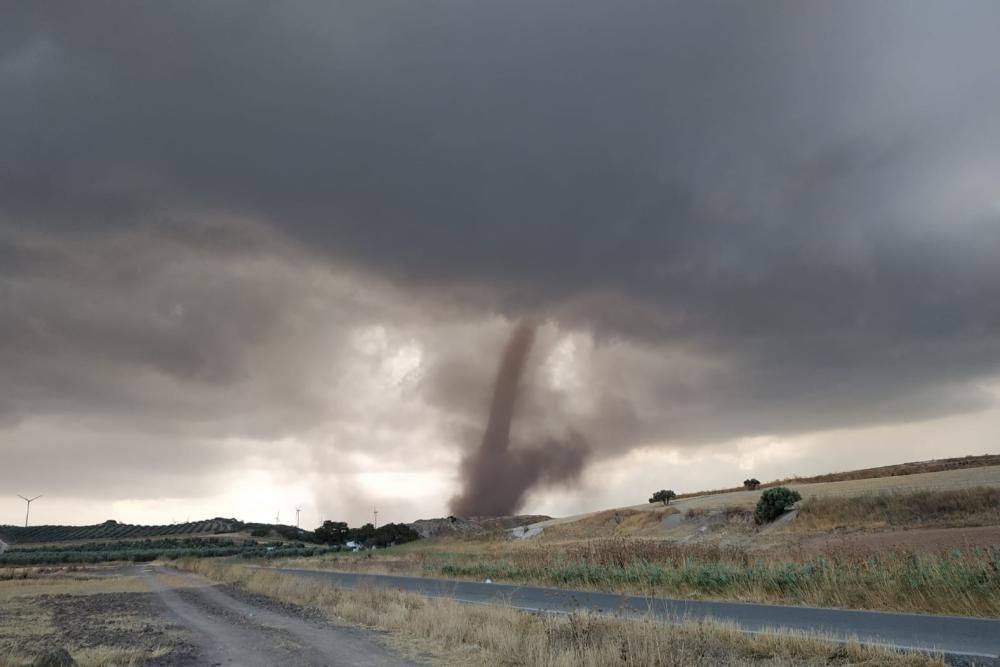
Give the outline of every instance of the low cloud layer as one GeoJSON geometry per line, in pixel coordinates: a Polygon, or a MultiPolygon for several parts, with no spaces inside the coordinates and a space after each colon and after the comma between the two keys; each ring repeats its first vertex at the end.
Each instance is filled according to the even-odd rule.
{"type": "MultiPolygon", "coordinates": [[[[284,7],[230,3],[74,7],[37,1],[8,10],[0,28],[0,446],[0,492],[135,500],[204,498],[262,473],[330,512],[365,518],[376,501],[414,512],[393,490],[454,483],[458,462],[481,442],[497,361],[515,320],[540,321],[512,439],[540,443],[578,431],[602,466],[643,448],[692,452],[763,434],[779,437],[976,415],[996,404],[990,388],[1000,373],[1000,104],[995,3],[764,5],[565,2],[478,4],[444,1],[427,4],[338,3],[284,7]]],[[[443,513],[450,491],[420,499],[419,513],[443,513]]]]}

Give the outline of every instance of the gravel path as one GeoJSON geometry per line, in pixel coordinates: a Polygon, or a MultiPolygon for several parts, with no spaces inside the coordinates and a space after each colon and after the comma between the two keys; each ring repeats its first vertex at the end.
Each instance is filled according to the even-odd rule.
{"type": "Polygon", "coordinates": [[[202,585],[197,577],[169,570],[170,575],[188,578],[193,585],[182,588],[172,587],[156,575],[166,570],[147,566],[141,569],[143,578],[176,622],[187,629],[197,650],[196,655],[182,658],[178,665],[238,665],[242,667],[272,667],[276,664],[291,667],[349,666],[370,667],[392,667],[412,664],[385,647],[374,633],[349,627],[332,625],[302,610],[220,586],[202,585]]]}

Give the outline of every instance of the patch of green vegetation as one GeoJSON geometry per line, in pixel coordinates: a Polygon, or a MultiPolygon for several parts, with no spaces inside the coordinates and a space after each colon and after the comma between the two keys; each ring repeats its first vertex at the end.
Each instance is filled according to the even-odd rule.
{"type": "Polygon", "coordinates": [[[758,523],[766,523],[774,520],[786,511],[791,505],[801,500],[800,492],[783,487],[775,487],[766,490],[762,493],[755,510],[755,517],[758,523]]]}

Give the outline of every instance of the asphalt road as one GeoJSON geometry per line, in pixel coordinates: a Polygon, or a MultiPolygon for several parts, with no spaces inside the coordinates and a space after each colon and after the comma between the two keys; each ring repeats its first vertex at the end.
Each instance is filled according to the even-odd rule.
{"type": "Polygon", "coordinates": [[[837,640],[857,639],[863,643],[887,645],[903,649],[939,652],[949,655],[997,659],[1000,654],[1000,620],[806,607],[639,597],[605,593],[413,577],[303,570],[282,567],[281,572],[331,582],[348,588],[363,585],[383,585],[436,597],[446,597],[469,603],[488,604],[506,604],[528,611],[563,613],[582,611],[631,615],[652,615],[667,622],[687,620],[712,619],[735,623],[746,632],[773,631],[818,633],[837,640]]]}

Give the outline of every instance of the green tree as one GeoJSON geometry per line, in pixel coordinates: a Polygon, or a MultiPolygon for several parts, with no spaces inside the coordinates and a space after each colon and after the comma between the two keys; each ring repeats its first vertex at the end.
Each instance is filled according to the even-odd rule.
{"type": "Polygon", "coordinates": [[[755,478],[750,478],[743,481],[744,487],[748,490],[755,490],[759,488],[761,484],[761,482],[755,478]]]}
{"type": "Polygon", "coordinates": [[[676,493],[671,490],[660,490],[655,492],[649,500],[649,503],[661,502],[664,506],[668,504],[670,499],[676,497],[676,493]]]}
{"type": "Polygon", "coordinates": [[[760,524],[772,521],[782,514],[790,506],[801,499],[801,495],[796,491],[783,487],[775,487],[766,490],[762,493],[755,511],[755,520],[760,524]]]}
{"type": "Polygon", "coordinates": [[[353,528],[349,530],[348,536],[350,540],[369,547],[372,544],[375,537],[376,531],[372,523],[367,523],[358,528],[353,528]]]}
{"type": "Polygon", "coordinates": [[[342,544],[346,542],[350,533],[347,522],[337,522],[326,520],[321,526],[314,531],[314,536],[317,541],[326,544],[342,544]]]}
{"type": "Polygon", "coordinates": [[[403,543],[415,540],[419,538],[419,534],[409,526],[405,524],[388,523],[381,526],[376,530],[371,540],[371,545],[379,547],[385,547],[403,543]]]}

